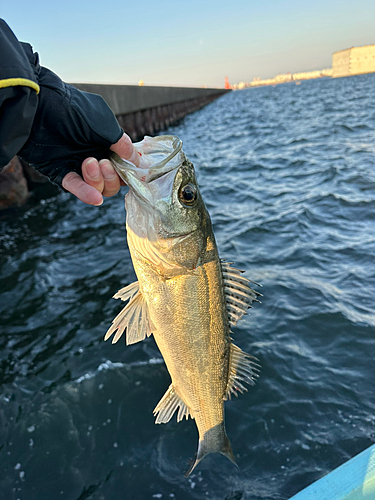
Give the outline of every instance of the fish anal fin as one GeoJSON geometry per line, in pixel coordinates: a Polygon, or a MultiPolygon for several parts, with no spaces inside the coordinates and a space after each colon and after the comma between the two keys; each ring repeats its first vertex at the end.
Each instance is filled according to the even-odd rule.
{"type": "Polygon", "coordinates": [[[104,339],[106,341],[115,333],[111,343],[116,343],[126,331],[126,344],[129,345],[140,341],[151,335],[151,322],[149,317],[147,304],[139,290],[138,284],[137,282],[119,291],[114,297],[124,300],[130,299],[128,303],[113,321],[111,326],[106,333],[104,339]]]}
{"type": "Polygon", "coordinates": [[[242,393],[248,390],[244,384],[255,385],[255,380],[259,375],[259,365],[256,358],[244,352],[234,344],[232,342],[230,352],[229,374],[227,388],[224,400],[231,399],[231,394],[238,395],[238,391],[242,393]]]}
{"type": "Polygon", "coordinates": [[[153,413],[156,418],[155,423],[158,424],[162,423],[166,423],[170,420],[178,407],[177,422],[181,421],[185,417],[187,420],[190,415],[193,418],[190,413],[189,409],[182,399],[182,398],[178,396],[174,389],[172,383],[154,410],[153,413]]]}
{"type": "MultiPolygon", "coordinates": [[[[241,274],[244,272],[231,266],[232,263],[221,261],[221,267],[224,286],[228,317],[230,325],[235,326],[237,322],[246,312],[253,302],[260,302],[257,297],[262,295],[260,293],[252,289],[249,285],[251,281],[241,274]]],[[[256,283],[256,285],[261,286],[256,283]]]]}

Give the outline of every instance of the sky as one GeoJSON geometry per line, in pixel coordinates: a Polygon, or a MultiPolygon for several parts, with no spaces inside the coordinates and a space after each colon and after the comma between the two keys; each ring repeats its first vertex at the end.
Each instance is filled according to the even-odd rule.
{"type": "Polygon", "coordinates": [[[28,41],[39,54],[41,64],[57,73],[64,81],[79,83],[137,84],[142,79],[145,85],[154,85],[223,87],[225,75],[233,83],[252,81],[254,77],[269,78],[279,73],[309,71],[331,67],[332,53],[353,46],[375,44],[375,0],[312,0],[188,0],[129,1],[125,0],[66,0],[62,1],[40,0],[35,2],[0,0],[0,13],[20,41],[28,41]]]}

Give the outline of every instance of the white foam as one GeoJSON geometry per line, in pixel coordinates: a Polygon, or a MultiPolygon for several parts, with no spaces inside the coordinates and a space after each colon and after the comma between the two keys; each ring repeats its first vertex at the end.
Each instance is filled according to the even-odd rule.
{"type": "Polygon", "coordinates": [[[164,362],[162,358],[151,358],[146,361],[136,361],[132,363],[110,362],[112,361],[108,360],[100,364],[96,370],[91,371],[80,377],[74,381],[78,384],[86,380],[94,378],[98,373],[109,370],[115,370],[125,368],[130,369],[134,367],[151,365],[154,364],[161,364],[164,362]]]}

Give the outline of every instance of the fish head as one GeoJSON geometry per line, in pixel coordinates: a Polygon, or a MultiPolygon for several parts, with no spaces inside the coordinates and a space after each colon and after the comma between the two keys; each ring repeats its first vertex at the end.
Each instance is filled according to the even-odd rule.
{"type": "Polygon", "coordinates": [[[207,244],[207,235],[211,231],[211,222],[199,189],[193,164],[188,160],[182,150],[182,141],[174,136],[160,136],[154,138],[148,137],[133,146],[141,155],[140,167],[137,167],[113,154],[111,159],[115,169],[129,187],[126,200],[128,239],[142,257],[157,268],[160,273],[171,276],[179,272],[178,268],[195,269],[207,244]]]}

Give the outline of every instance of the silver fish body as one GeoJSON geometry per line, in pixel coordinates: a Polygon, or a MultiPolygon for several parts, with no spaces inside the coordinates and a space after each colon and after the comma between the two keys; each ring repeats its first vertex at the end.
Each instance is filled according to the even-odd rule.
{"type": "Polygon", "coordinates": [[[112,160],[114,167],[130,188],[126,198],[128,244],[138,281],[119,291],[114,297],[130,301],[116,318],[105,336],[105,341],[115,333],[112,341],[116,343],[125,331],[127,344],[136,343],[152,333],[171,376],[171,385],[154,410],[157,423],[167,423],[177,410],[177,421],[190,416],[195,420],[199,434],[199,445],[195,462],[187,473],[187,476],[207,453],[220,452],[235,463],[230,443],[225,430],[224,401],[232,395],[245,390],[244,382],[253,384],[258,370],[255,358],[245,353],[232,343],[230,326],[235,324],[259,294],[250,288],[249,281],[236,269],[220,260],[209,216],[200,193],[193,166],[181,150],[181,141],[172,135],[146,139],[135,146],[142,155],[142,163],[139,169],[117,157],[112,160]]]}

